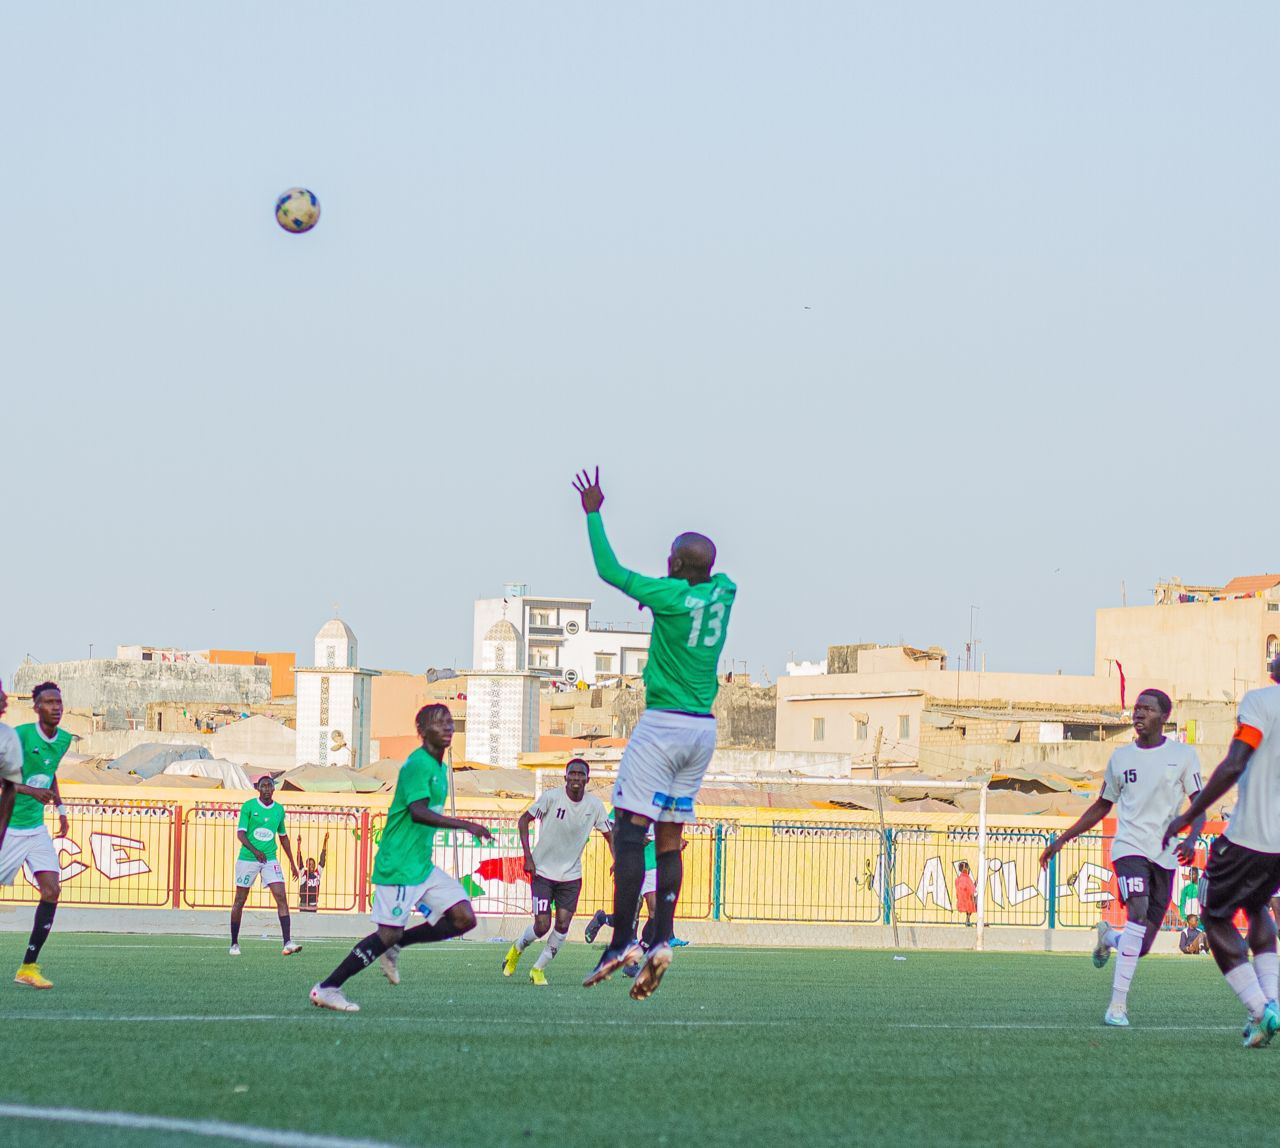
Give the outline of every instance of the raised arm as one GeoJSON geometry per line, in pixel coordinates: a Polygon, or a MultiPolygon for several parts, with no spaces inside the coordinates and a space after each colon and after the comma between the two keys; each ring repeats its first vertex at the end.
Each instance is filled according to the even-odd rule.
{"type": "Polygon", "coordinates": [[[608,539],[600,513],[604,497],[599,481],[599,467],[591,476],[585,470],[575,477],[573,484],[580,496],[583,509],[587,516],[588,534],[595,566],[602,580],[620,590],[629,597],[652,609],[660,608],[672,596],[672,582],[668,579],[650,577],[628,569],[619,562],[608,539]]]}

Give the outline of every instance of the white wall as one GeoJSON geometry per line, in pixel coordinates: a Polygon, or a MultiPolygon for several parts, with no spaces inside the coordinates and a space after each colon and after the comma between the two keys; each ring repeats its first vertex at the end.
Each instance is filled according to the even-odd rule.
{"type": "MultiPolygon", "coordinates": [[[[648,655],[650,633],[590,629],[593,601],[589,599],[552,599],[530,596],[507,598],[505,606],[502,598],[476,599],[473,617],[473,648],[471,668],[483,667],[483,639],[490,627],[505,616],[521,633],[525,649],[525,667],[530,670],[574,670],[580,679],[591,683],[597,680],[596,659],[598,654],[610,654],[612,669],[599,675],[610,677],[620,674],[639,674],[648,655]],[[542,666],[535,658],[540,641],[539,634],[531,632],[533,611],[550,613],[550,625],[559,628],[559,634],[541,639],[544,648],[550,647],[550,665],[542,666]]],[[[638,611],[621,621],[648,626],[649,616],[638,611]]]]}

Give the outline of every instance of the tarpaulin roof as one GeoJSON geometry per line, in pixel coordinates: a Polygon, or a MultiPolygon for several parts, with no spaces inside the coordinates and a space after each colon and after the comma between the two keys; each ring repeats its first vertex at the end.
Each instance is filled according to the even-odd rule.
{"type": "Polygon", "coordinates": [[[310,764],[297,767],[281,775],[278,781],[281,788],[315,792],[378,792],[384,787],[382,782],[359,771],[337,766],[322,766],[310,764]]]}
{"type": "Polygon", "coordinates": [[[145,779],[163,772],[173,761],[212,758],[210,751],[203,746],[156,743],[144,743],[129,750],[111,762],[109,768],[114,771],[136,774],[145,779]]]}
{"type": "Polygon", "coordinates": [[[254,787],[249,775],[242,765],[224,759],[202,758],[198,759],[176,761],[167,766],[161,776],[188,776],[215,780],[224,787],[230,789],[248,789],[254,787]]]}

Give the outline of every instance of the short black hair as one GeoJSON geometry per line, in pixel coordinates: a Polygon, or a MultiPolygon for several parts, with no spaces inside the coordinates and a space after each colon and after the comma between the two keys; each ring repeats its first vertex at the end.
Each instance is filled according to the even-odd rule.
{"type": "Polygon", "coordinates": [[[60,688],[55,682],[49,681],[45,681],[33,687],[31,695],[33,703],[37,701],[42,693],[51,690],[60,692],[60,688]]]}
{"type": "Polygon", "coordinates": [[[428,721],[442,712],[447,715],[451,713],[447,706],[439,703],[435,703],[422,706],[415,716],[415,725],[419,735],[423,736],[425,727],[428,721]]]}
{"type": "Polygon", "coordinates": [[[566,762],[565,768],[566,772],[572,765],[581,765],[589,776],[590,772],[590,765],[586,760],[580,757],[575,757],[566,762]]]}
{"type": "Polygon", "coordinates": [[[1158,689],[1144,689],[1139,696],[1149,696],[1155,699],[1162,713],[1167,717],[1172,712],[1172,702],[1169,696],[1165,692],[1158,689]]]}

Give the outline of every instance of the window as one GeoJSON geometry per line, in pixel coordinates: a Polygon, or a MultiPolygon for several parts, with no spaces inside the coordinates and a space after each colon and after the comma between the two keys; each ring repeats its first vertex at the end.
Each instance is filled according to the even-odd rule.
{"type": "Polygon", "coordinates": [[[856,724],[856,739],[860,741],[864,741],[868,739],[868,720],[857,719],[856,724]]]}
{"type": "Polygon", "coordinates": [[[530,664],[534,667],[549,667],[551,664],[550,651],[544,647],[530,647],[530,664]]]}
{"type": "Polygon", "coordinates": [[[545,610],[530,610],[530,624],[534,626],[545,627],[552,625],[550,612],[545,610]]]}
{"type": "Polygon", "coordinates": [[[637,659],[636,664],[636,673],[641,675],[644,671],[648,661],[647,657],[642,657],[637,659]]]}
{"type": "Polygon", "coordinates": [[[814,717],[812,720],[812,740],[817,741],[823,741],[825,737],[825,717],[814,717]]]}
{"type": "Polygon", "coordinates": [[[595,658],[595,668],[597,673],[611,673],[613,668],[613,656],[608,654],[597,654],[595,658]]]}
{"type": "Polygon", "coordinates": [[[899,716],[898,735],[900,739],[906,739],[910,737],[910,715],[904,714],[899,716]]]}
{"type": "Polygon", "coordinates": [[[1268,668],[1271,662],[1280,652],[1280,638],[1275,635],[1269,635],[1266,641],[1266,664],[1268,668]]]}

